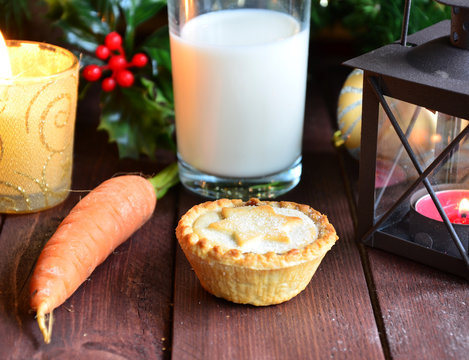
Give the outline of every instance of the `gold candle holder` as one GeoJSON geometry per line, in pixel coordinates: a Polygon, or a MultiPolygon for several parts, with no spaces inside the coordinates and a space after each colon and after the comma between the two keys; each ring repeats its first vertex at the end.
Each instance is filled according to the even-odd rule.
{"type": "Polygon", "coordinates": [[[79,61],[71,52],[57,46],[42,43],[10,40],[6,42],[12,70],[12,77],[0,79],[0,212],[7,213],[33,212],[49,208],[65,200],[70,190],[73,158],[73,146],[79,71],[79,61]]]}

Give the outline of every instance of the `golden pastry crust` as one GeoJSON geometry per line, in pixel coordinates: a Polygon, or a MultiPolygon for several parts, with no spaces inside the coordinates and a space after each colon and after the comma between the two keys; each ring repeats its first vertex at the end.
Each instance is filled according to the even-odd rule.
{"type": "Polygon", "coordinates": [[[206,202],[195,206],[186,213],[181,219],[176,230],[176,235],[182,248],[188,250],[200,257],[208,259],[225,264],[243,266],[259,269],[271,269],[294,265],[302,262],[325,254],[334,244],[338,237],[333,227],[329,222],[326,216],[308,206],[290,202],[275,202],[271,201],[267,202],[256,199],[252,199],[245,203],[240,200],[221,199],[216,201],[206,202]],[[259,205],[267,204],[273,207],[280,207],[298,210],[304,213],[310,217],[318,227],[318,239],[301,249],[293,249],[283,254],[278,254],[270,252],[264,254],[244,253],[237,249],[227,249],[217,245],[211,246],[209,239],[201,238],[193,230],[193,223],[203,214],[210,211],[217,211],[224,207],[237,207],[249,205],[259,206],[259,205]]]}
{"type": "Polygon", "coordinates": [[[194,206],[182,217],[176,229],[176,235],[182,249],[204,288],[214,295],[239,303],[248,303],[256,305],[270,305],[285,301],[296,295],[306,287],[322,259],[334,244],[338,238],[333,227],[329,222],[326,216],[308,206],[291,202],[261,201],[257,199],[252,199],[246,202],[239,200],[220,199],[216,201],[210,201],[194,206]],[[275,208],[286,208],[300,211],[308,216],[316,224],[318,232],[316,238],[302,248],[292,249],[284,253],[267,252],[263,254],[259,253],[243,252],[237,249],[230,249],[212,242],[208,238],[200,237],[194,230],[194,224],[198,218],[208,212],[221,211],[221,208],[269,205],[275,208]]]}

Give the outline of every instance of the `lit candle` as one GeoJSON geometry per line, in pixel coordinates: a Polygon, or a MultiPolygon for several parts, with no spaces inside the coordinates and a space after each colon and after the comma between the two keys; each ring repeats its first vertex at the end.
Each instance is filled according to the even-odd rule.
{"type": "Polygon", "coordinates": [[[0,30],[0,81],[2,80],[11,78],[12,76],[11,66],[7,47],[3,36],[0,30]]]}
{"type": "Polygon", "coordinates": [[[27,212],[36,211],[53,206],[64,200],[70,191],[74,130],[77,94],[79,64],[77,58],[70,52],[57,46],[41,43],[22,41],[4,41],[1,36],[0,45],[0,212],[27,212]]]}
{"type": "MultiPolygon", "coordinates": [[[[459,189],[454,189],[450,190],[438,191],[436,194],[450,222],[454,224],[460,224],[464,225],[469,224],[469,190],[459,189]]],[[[434,220],[443,221],[433,201],[429,195],[425,195],[416,202],[415,206],[415,210],[422,215],[434,220]]]]}
{"type": "Polygon", "coordinates": [[[453,216],[449,218],[450,222],[457,224],[469,224],[469,219],[467,215],[469,211],[469,201],[467,198],[463,198],[460,202],[458,208],[458,212],[457,216],[453,216]]]}

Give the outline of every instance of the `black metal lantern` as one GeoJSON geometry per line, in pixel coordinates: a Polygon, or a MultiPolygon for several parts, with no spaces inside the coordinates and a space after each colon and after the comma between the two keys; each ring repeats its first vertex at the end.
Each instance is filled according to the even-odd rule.
{"type": "Polygon", "coordinates": [[[363,98],[360,155],[358,236],[364,243],[464,277],[469,278],[468,242],[469,238],[469,209],[464,206],[469,199],[469,120],[469,91],[469,0],[437,0],[443,4],[452,6],[452,20],[443,21],[407,37],[410,8],[410,0],[406,1],[401,40],[346,62],[346,65],[363,70],[363,98]],[[429,112],[432,116],[426,117],[424,126],[419,124],[421,111],[429,112]],[[413,105],[412,111],[407,105],[413,105]]]}

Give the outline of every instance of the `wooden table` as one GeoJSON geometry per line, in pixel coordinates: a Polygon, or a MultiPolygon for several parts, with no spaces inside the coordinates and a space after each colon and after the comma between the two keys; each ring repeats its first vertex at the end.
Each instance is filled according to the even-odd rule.
{"type": "MultiPolygon", "coordinates": [[[[28,281],[36,259],[42,247],[59,223],[83,193],[72,192],[66,202],[50,210],[30,215],[2,215],[0,225],[0,359],[7,359],[355,359],[463,359],[469,352],[469,287],[467,281],[393,255],[357,244],[354,235],[354,186],[357,181],[357,162],[345,154],[335,151],[330,141],[335,121],[333,111],[340,83],[349,70],[336,66],[338,62],[315,64],[313,59],[312,74],[309,84],[304,146],[304,172],[300,186],[281,198],[308,204],[326,214],[341,238],[325,258],[305,291],[286,303],[275,306],[259,308],[235,304],[213,297],[203,290],[178,245],[173,232],[179,217],[192,206],[205,200],[187,192],[178,184],[159,203],[152,219],[107,259],[62,307],[56,310],[51,344],[44,345],[34,318],[28,307],[28,281]]],[[[88,190],[116,173],[127,172],[155,173],[174,160],[173,156],[162,152],[157,162],[119,160],[114,145],[108,144],[106,134],[96,131],[98,108],[96,103],[90,100],[79,105],[76,136],[73,190],[88,190]]]]}

